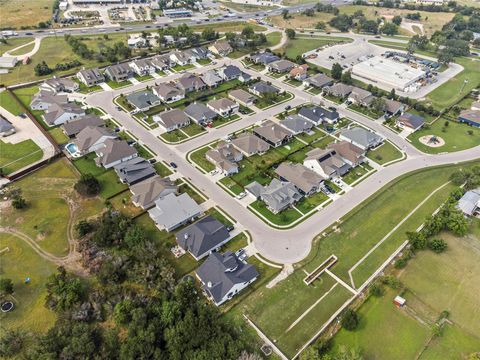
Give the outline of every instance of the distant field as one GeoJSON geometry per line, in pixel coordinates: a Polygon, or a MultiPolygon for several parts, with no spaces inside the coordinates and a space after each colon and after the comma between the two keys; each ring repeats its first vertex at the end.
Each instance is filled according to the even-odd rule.
{"type": "Polygon", "coordinates": [[[329,44],[336,43],[342,41],[350,41],[350,39],[346,37],[318,37],[320,36],[310,37],[302,34],[298,34],[296,38],[292,40],[288,40],[287,44],[285,46],[278,50],[278,52],[283,53],[288,57],[294,59],[298,56],[306,52],[323,46],[329,44]]]}
{"type": "Polygon", "coordinates": [[[0,43],[0,54],[2,54],[7,51],[11,50],[17,47],[28,43],[34,40],[33,38],[29,37],[25,38],[11,38],[6,40],[7,42],[6,44],[2,43],[0,43]]]}
{"type": "Polygon", "coordinates": [[[0,0],[0,6],[2,14],[0,17],[0,28],[14,28],[18,29],[22,26],[34,26],[43,21],[51,20],[53,0],[0,0]]]}
{"type": "Polygon", "coordinates": [[[251,12],[267,10],[271,10],[279,7],[277,6],[264,6],[260,5],[244,4],[236,3],[229,1],[222,1],[218,3],[220,3],[226,7],[239,12],[251,12]]]}

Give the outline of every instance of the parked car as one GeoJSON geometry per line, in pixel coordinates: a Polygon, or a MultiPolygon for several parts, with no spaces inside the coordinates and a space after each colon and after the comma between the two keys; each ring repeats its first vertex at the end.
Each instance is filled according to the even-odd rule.
{"type": "Polygon", "coordinates": [[[229,225],[231,226],[226,227],[227,231],[230,232],[234,230],[234,225],[229,225]]]}
{"type": "Polygon", "coordinates": [[[176,163],[174,162],[170,162],[170,166],[175,169],[178,167],[176,163]]]}
{"type": "Polygon", "coordinates": [[[239,198],[239,200],[244,198],[247,194],[244,192],[239,193],[236,197],[238,200],[239,198]]]}

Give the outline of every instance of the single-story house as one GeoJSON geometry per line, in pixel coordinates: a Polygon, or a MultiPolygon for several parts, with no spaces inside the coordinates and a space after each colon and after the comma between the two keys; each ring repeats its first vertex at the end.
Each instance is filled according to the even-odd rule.
{"type": "Polygon", "coordinates": [[[303,163],[305,167],[314,171],[318,174],[324,178],[328,179],[336,177],[345,175],[352,167],[333,149],[323,149],[317,148],[310,151],[306,154],[307,156],[303,163]]]}
{"type": "Polygon", "coordinates": [[[68,99],[67,95],[56,95],[53,91],[45,90],[41,90],[33,96],[29,106],[33,110],[47,110],[52,104],[56,104],[60,105],[68,103],[68,99]]]}
{"type": "Polygon", "coordinates": [[[230,240],[230,235],[225,225],[216,219],[209,215],[199,220],[176,233],[175,235],[177,244],[184,250],[189,252],[197,261],[207,256],[212,252],[218,250],[219,248],[230,240]]]}
{"type": "Polygon", "coordinates": [[[309,169],[301,164],[296,164],[288,162],[283,162],[275,169],[275,173],[279,176],[281,181],[287,181],[293,184],[302,194],[306,195],[310,195],[315,193],[319,191],[323,184],[324,178],[313,170],[309,169]]]}
{"type": "Polygon", "coordinates": [[[415,131],[421,128],[425,123],[425,122],[424,118],[418,115],[407,112],[405,112],[396,119],[396,123],[398,127],[404,128],[408,128],[414,131],[415,131]]]}
{"type": "Polygon", "coordinates": [[[224,143],[222,142],[217,145],[215,149],[211,149],[207,151],[205,155],[206,159],[216,166],[217,169],[225,176],[229,176],[233,174],[238,173],[238,162],[243,159],[243,154],[236,148],[230,143],[224,143]]]}
{"type": "Polygon", "coordinates": [[[364,150],[372,149],[383,143],[384,138],[372,131],[366,129],[362,127],[355,127],[341,131],[340,135],[340,139],[348,141],[364,150]]]}
{"type": "Polygon", "coordinates": [[[390,117],[398,115],[402,113],[405,109],[405,105],[402,103],[398,101],[391,99],[383,99],[385,100],[384,111],[386,117],[390,117]]]}
{"type": "Polygon", "coordinates": [[[92,114],[88,114],[83,117],[70,121],[66,122],[62,125],[64,133],[70,138],[77,136],[82,130],[88,126],[101,127],[105,125],[105,121],[99,117],[92,114]]]}
{"type": "Polygon", "coordinates": [[[200,76],[193,74],[188,73],[186,74],[185,74],[177,80],[176,85],[179,89],[183,90],[185,93],[202,90],[206,88],[206,84],[205,84],[200,76]]]}
{"type": "Polygon", "coordinates": [[[171,62],[170,55],[168,54],[164,54],[162,55],[158,55],[151,58],[150,59],[151,63],[154,65],[156,69],[161,70],[166,70],[170,68],[172,63],[171,62]]]}
{"type": "Polygon", "coordinates": [[[350,85],[346,85],[342,83],[336,83],[336,84],[329,86],[324,87],[324,92],[328,94],[336,97],[345,98],[352,92],[353,88],[354,87],[350,85]]]}
{"type": "Polygon", "coordinates": [[[257,98],[253,95],[242,89],[234,89],[236,90],[232,90],[228,93],[228,97],[232,99],[234,101],[244,106],[249,107],[253,105],[256,99],[257,98]]]}
{"type": "Polygon", "coordinates": [[[289,182],[283,182],[277,179],[273,179],[269,185],[263,186],[255,181],[249,184],[245,188],[245,190],[252,194],[254,197],[263,201],[272,213],[276,214],[291,206],[300,200],[303,197],[293,184],[289,182]]]}
{"type": "Polygon", "coordinates": [[[294,67],[294,68],[290,70],[289,74],[289,78],[294,79],[298,81],[302,81],[308,77],[308,68],[309,68],[308,64],[302,64],[302,65],[294,67]]]}
{"type": "Polygon", "coordinates": [[[126,140],[112,139],[107,139],[100,147],[95,150],[97,157],[95,160],[97,166],[102,166],[106,169],[108,169],[134,158],[138,156],[137,150],[132,146],[129,145],[126,140]]]}
{"type": "Polygon", "coordinates": [[[148,161],[141,157],[137,156],[137,157],[131,159],[114,166],[115,171],[117,174],[121,182],[129,185],[130,186],[156,175],[156,171],[153,165],[148,161]]]}
{"type": "Polygon", "coordinates": [[[357,87],[353,87],[349,95],[348,96],[348,101],[349,101],[355,104],[359,104],[359,105],[368,107],[374,99],[376,97],[372,95],[372,93],[366,90],[357,87]]]}
{"type": "Polygon", "coordinates": [[[135,206],[138,206],[145,210],[153,206],[156,200],[163,197],[167,196],[169,194],[177,194],[178,190],[178,186],[173,183],[169,178],[163,178],[158,175],[155,175],[134,185],[130,186],[130,191],[132,194],[132,201],[135,206]]]}
{"type": "Polygon", "coordinates": [[[330,86],[333,85],[334,81],[333,79],[324,74],[320,73],[309,77],[304,80],[303,81],[304,85],[321,89],[326,86],[330,86]]]}
{"type": "Polygon", "coordinates": [[[200,59],[208,59],[208,58],[210,54],[207,48],[203,47],[194,47],[196,48],[191,48],[185,51],[191,52],[194,55],[197,60],[200,59]]]}
{"type": "Polygon", "coordinates": [[[207,124],[212,123],[214,119],[218,116],[218,114],[203,104],[195,102],[187,106],[184,110],[185,114],[194,122],[200,125],[204,125],[207,124]]]}
{"type": "Polygon", "coordinates": [[[239,109],[239,105],[235,102],[230,99],[226,98],[219,98],[221,99],[212,100],[207,103],[207,107],[209,108],[218,114],[223,117],[228,117],[236,113],[239,109]]]}
{"type": "Polygon", "coordinates": [[[134,107],[136,112],[146,111],[153,107],[158,105],[161,103],[161,99],[152,92],[147,90],[131,93],[126,96],[126,100],[134,107]]]}
{"type": "Polygon", "coordinates": [[[170,53],[170,58],[172,62],[181,66],[183,66],[196,62],[196,58],[194,54],[186,51],[175,51],[170,53]]]}
{"type": "Polygon", "coordinates": [[[201,77],[204,83],[209,87],[215,87],[219,85],[223,80],[222,77],[219,76],[215,70],[210,70],[206,72],[205,72],[201,77]]]}
{"type": "Polygon", "coordinates": [[[189,117],[185,113],[185,112],[179,109],[172,109],[174,110],[165,111],[159,114],[153,116],[153,120],[161,126],[168,132],[174,131],[175,130],[189,125],[190,121],[189,117]]]}
{"type": "Polygon", "coordinates": [[[462,212],[467,216],[480,216],[480,187],[466,192],[458,202],[457,207],[462,212]]]}
{"type": "Polygon", "coordinates": [[[242,72],[238,78],[239,81],[243,83],[247,83],[248,82],[252,79],[252,77],[251,75],[247,73],[242,71],[242,72]]]}
{"type": "Polygon", "coordinates": [[[293,133],[281,126],[274,122],[269,120],[262,124],[262,126],[254,128],[253,132],[257,136],[269,144],[274,147],[278,147],[284,145],[290,141],[293,137],[293,133]]]}
{"type": "Polygon", "coordinates": [[[161,101],[165,103],[170,103],[178,101],[185,98],[185,91],[171,84],[167,83],[163,83],[159,85],[152,88],[153,93],[160,98],[161,101]]]}
{"type": "Polygon", "coordinates": [[[266,65],[272,63],[272,62],[280,60],[281,59],[277,56],[269,52],[261,52],[263,53],[258,53],[251,56],[250,55],[250,59],[253,63],[266,65]]]}
{"type": "Polygon", "coordinates": [[[293,69],[295,67],[295,63],[294,63],[288,60],[282,59],[269,63],[267,66],[268,71],[278,73],[286,73],[293,69]]]}
{"type": "Polygon", "coordinates": [[[327,109],[317,106],[311,107],[302,107],[298,113],[299,116],[311,122],[315,125],[320,125],[324,122],[330,123],[334,123],[339,119],[339,114],[336,110],[332,109],[327,109]]]}
{"type": "Polygon", "coordinates": [[[157,68],[155,66],[151,61],[150,59],[139,59],[133,61],[129,63],[129,65],[135,74],[139,76],[144,76],[149,75],[155,72],[157,68]]]}
{"type": "Polygon", "coordinates": [[[233,252],[228,251],[223,254],[215,252],[214,251],[196,271],[197,278],[201,281],[203,290],[207,296],[214,304],[218,306],[226,302],[253,282],[260,276],[255,267],[240,260],[233,252]]]}
{"type": "Polygon", "coordinates": [[[459,122],[468,124],[476,127],[480,127],[480,110],[464,110],[459,114],[458,119],[459,122]]]}
{"type": "Polygon", "coordinates": [[[240,135],[236,138],[232,140],[232,144],[247,157],[258,154],[263,154],[269,150],[270,146],[267,142],[254,135],[249,133],[245,133],[240,135]]]}
{"type": "Polygon", "coordinates": [[[253,84],[249,87],[249,91],[255,95],[260,96],[271,93],[275,94],[279,94],[281,90],[263,81],[259,81],[254,84],[253,84]]]}
{"type": "Polygon", "coordinates": [[[329,144],[327,147],[328,149],[332,149],[345,161],[352,167],[355,167],[359,165],[364,162],[365,158],[365,151],[353,144],[347,141],[341,141],[329,144]]]}
{"type": "Polygon", "coordinates": [[[77,147],[78,151],[82,154],[86,154],[95,151],[103,146],[104,142],[108,139],[112,140],[117,138],[117,135],[107,128],[103,127],[93,126],[87,126],[78,133],[74,142],[77,147]]]}
{"type": "Polygon", "coordinates": [[[169,232],[189,222],[202,215],[202,209],[187,193],[183,193],[178,196],[172,193],[169,194],[154,201],[156,206],[148,211],[149,215],[155,223],[159,229],[168,231],[169,232]]]}
{"type": "Polygon", "coordinates": [[[221,41],[217,41],[208,48],[209,51],[217,55],[224,56],[226,56],[232,52],[233,52],[233,49],[229,43],[225,40],[219,40],[221,41]]]}
{"type": "Polygon", "coordinates": [[[58,78],[54,77],[47,80],[46,80],[40,85],[40,89],[53,91],[54,93],[63,92],[69,92],[69,93],[77,91],[79,88],[79,84],[76,82],[72,80],[64,78],[58,78]]]}
{"type": "Polygon", "coordinates": [[[280,121],[279,123],[284,127],[290,131],[295,135],[302,133],[311,131],[314,125],[311,121],[309,121],[302,117],[296,114],[288,116],[285,119],[280,121]]]}
{"type": "Polygon", "coordinates": [[[122,82],[129,79],[133,74],[133,72],[129,65],[126,63],[120,63],[122,64],[117,64],[108,66],[105,70],[105,75],[110,79],[117,82],[122,82]]]}
{"type": "Polygon", "coordinates": [[[94,69],[84,69],[80,70],[77,74],[77,78],[84,84],[88,87],[91,87],[99,84],[104,82],[105,81],[105,77],[104,76],[97,68],[92,68],[94,69]]]}
{"type": "Polygon", "coordinates": [[[127,44],[129,48],[135,48],[140,49],[138,48],[143,48],[147,47],[147,39],[144,38],[140,36],[130,36],[127,41],[127,44]]]}
{"type": "Polygon", "coordinates": [[[48,108],[42,116],[43,120],[50,126],[54,126],[64,124],[65,122],[80,118],[85,116],[85,110],[81,108],[81,107],[74,103],[70,103],[60,104],[54,103],[48,108]]]}
{"type": "Polygon", "coordinates": [[[242,73],[242,72],[237,66],[231,65],[227,65],[227,66],[220,68],[218,71],[219,76],[225,81],[229,81],[231,80],[238,79],[242,73]]]}

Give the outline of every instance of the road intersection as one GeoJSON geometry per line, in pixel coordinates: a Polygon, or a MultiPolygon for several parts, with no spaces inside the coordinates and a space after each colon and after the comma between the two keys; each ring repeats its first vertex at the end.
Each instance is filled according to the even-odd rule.
{"type": "Polygon", "coordinates": [[[130,86],[126,89],[119,89],[86,95],[84,101],[90,106],[101,108],[114,118],[123,128],[131,133],[150,149],[157,154],[158,158],[167,162],[174,162],[178,165],[177,171],[183,176],[188,179],[212,201],[237,220],[238,226],[249,231],[255,248],[265,258],[276,263],[291,264],[300,261],[308,255],[314,238],[372,195],[390,182],[407,173],[424,168],[472,160],[480,158],[480,146],[467,150],[448,154],[430,155],[422,153],[406,140],[380,123],[345,108],[337,106],[340,114],[374,130],[393,143],[405,153],[406,159],[377,171],[335,201],[291,229],[283,230],[272,228],[247,209],[244,204],[220,189],[209,174],[204,174],[187,161],[186,155],[191,151],[234,132],[247,127],[283,111],[286,105],[294,107],[304,103],[335,105],[320,97],[312,95],[278,80],[246,68],[240,60],[222,59],[215,65],[209,65],[194,71],[199,73],[228,64],[235,65],[255,77],[259,77],[294,94],[295,98],[217,129],[210,129],[206,134],[177,145],[167,145],[127,113],[118,109],[112,100],[123,93],[139,90],[156,83],[171,81],[182,75],[176,74],[130,86]]]}

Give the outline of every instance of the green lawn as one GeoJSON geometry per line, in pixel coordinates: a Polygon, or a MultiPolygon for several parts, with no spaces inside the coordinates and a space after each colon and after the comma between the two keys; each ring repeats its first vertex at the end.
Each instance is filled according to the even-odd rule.
{"type": "Polygon", "coordinates": [[[402,158],[402,154],[400,150],[391,143],[389,141],[385,141],[381,146],[373,150],[368,151],[367,156],[370,159],[382,165],[389,162],[400,159],[402,158]]]}
{"type": "Polygon", "coordinates": [[[373,119],[377,119],[383,115],[383,113],[381,112],[377,112],[374,110],[373,109],[358,105],[359,104],[352,104],[348,106],[348,109],[352,110],[367,116],[368,117],[373,119]]]}
{"type": "Polygon", "coordinates": [[[229,189],[232,192],[236,195],[241,194],[239,193],[243,192],[244,188],[229,177],[223,177],[219,182],[229,189]]]}
{"type": "Polygon", "coordinates": [[[201,59],[197,60],[197,63],[201,65],[207,65],[211,63],[211,60],[207,58],[208,59],[201,59]]]}
{"type": "Polygon", "coordinates": [[[294,221],[299,219],[303,215],[291,207],[284,210],[277,214],[272,213],[266,206],[262,200],[258,200],[249,205],[249,209],[252,208],[258,212],[275,225],[283,226],[291,224],[294,221]]]}
{"type": "Polygon", "coordinates": [[[170,175],[174,173],[165,165],[165,164],[160,161],[159,161],[155,163],[154,167],[159,175],[162,177],[165,177],[170,175]]]}
{"type": "Polygon", "coordinates": [[[181,129],[185,132],[185,133],[191,137],[198,135],[207,131],[201,126],[197,124],[193,123],[189,125],[186,127],[181,129]]]}
{"type": "Polygon", "coordinates": [[[133,217],[141,214],[144,210],[134,205],[131,200],[132,195],[130,191],[126,191],[114,197],[109,199],[109,201],[112,205],[114,209],[123,213],[128,216],[133,217]]]}
{"type": "Polygon", "coordinates": [[[222,252],[230,251],[235,252],[247,246],[248,245],[247,238],[247,237],[244,232],[242,232],[234,237],[226,244],[219,250],[222,252]]]}
{"type": "Polygon", "coordinates": [[[24,112],[24,111],[20,104],[18,104],[8,91],[4,91],[0,92],[0,106],[6,109],[6,110],[14,115],[17,115],[24,112]]]}
{"type": "Polygon", "coordinates": [[[284,102],[293,98],[293,94],[286,92],[284,93],[279,95],[272,101],[267,100],[261,96],[254,105],[260,109],[264,109],[280,103],[284,102]]]}
{"type": "Polygon", "coordinates": [[[226,125],[227,124],[238,120],[242,118],[237,114],[234,114],[230,116],[225,118],[223,117],[219,117],[213,121],[212,126],[215,128],[221,127],[226,125]]]}
{"type": "Polygon", "coordinates": [[[183,70],[187,70],[191,69],[195,67],[193,64],[188,64],[184,65],[176,65],[170,69],[176,72],[179,72],[183,70]]]}
{"type": "Polygon", "coordinates": [[[304,197],[301,201],[296,204],[296,208],[305,214],[312,210],[327,200],[328,200],[328,196],[324,193],[322,192],[318,192],[314,194],[307,197],[304,197]]]}
{"type": "Polygon", "coordinates": [[[112,89],[116,89],[121,88],[132,85],[132,83],[131,82],[127,80],[119,82],[112,80],[108,80],[110,81],[106,81],[106,84],[112,88],[112,89]]]}
{"type": "Polygon", "coordinates": [[[29,139],[20,142],[16,144],[7,143],[0,140],[0,167],[3,173],[7,175],[35,162],[40,160],[43,156],[43,152],[38,145],[29,139]]]}
{"type": "Polygon", "coordinates": [[[286,45],[277,51],[285,54],[289,58],[294,59],[298,56],[306,52],[329,44],[338,43],[344,41],[351,41],[351,39],[344,37],[307,37],[302,35],[288,41],[286,45]]]}
{"type": "Polygon", "coordinates": [[[69,142],[70,141],[69,137],[65,135],[65,134],[60,127],[56,127],[56,128],[51,129],[48,131],[53,138],[57,144],[65,144],[69,142]]]}
{"type": "Polygon", "coordinates": [[[266,47],[270,48],[271,47],[275,46],[280,43],[281,38],[282,36],[281,32],[271,32],[266,35],[267,39],[267,42],[266,47]]]}
{"type": "Polygon", "coordinates": [[[175,131],[167,132],[166,132],[160,135],[160,138],[167,142],[172,143],[179,142],[184,140],[188,138],[182,131],[178,130],[173,130],[175,131]]]}
{"type": "Polygon", "coordinates": [[[205,155],[211,148],[208,146],[201,148],[191,153],[190,157],[194,163],[204,170],[205,172],[209,172],[215,169],[215,165],[213,164],[205,158],[205,155]]]}
{"type": "Polygon", "coordinates": [[[431,102],[434,107],[439,110],[444,109],[454,104],[466,95],[480,83],[480,71],[478,71],[479,61],[474,61],[470,58],[455,58],[455,62],[464,67],[463,71],[453,78],[446,82],[435,90],[428,94],[427,101],[431,102]]]}
{"type": "Polygon", "coordinates": [[[18,328],[26,332],[46,332],[54,323],[56,319],[55,313],[49,310],[44,306],[46,293],[45,284],[49,276],[55,272],[56,266],[48,261],[40,257],[32,248],[19,238],[12,235],[0,234],[0,248],[4,249],[8,247],[8,252],[4,252],[0,256],[2,268],[2,272],[0,278],[8,278],[13,281],[14,287],[15,306],[14,310],[8,313],[0,313],[0,321],[3,327],[10,329],[18,328]],[[26,276],[31,278],[31,284],[24,284],[26,276]]]}
{"type": "Polygon", "coordinates": [[[149,75],[139,76],[140,75],[135,75],[134,77],[136,80],[141,82],[146,81],[153,79],[153,76],[149,75]]]}
{"type": "Polygon", "coordinates": [[[363,176],[369,171],[361,166],[357,166],[349,171],[349,172],[342,177],[342,180],[349,185],[356,181],[363,176]]]}
{"type": "Polygon", "coordinates": [[[440,118],[432,124],[415,132],[408,137],[412,142],[413,145],[423,152],[433,154],[444,152],[453,152],[471,148],[480,144],[480,128],[473,127],[466,124],[448,121],[448,126],[445,126],[446,119],[440,118]],[[445,145],[438,147],[431,147],[423,144],[418,140],[421,136],[435,135],[445,140],[445,145]],[[468,134],[471,130],[472,135],[468,134]]]}
{"type": "Polygon", "coordinates": [[[179,192],[182,193],[186,193],[198,204],[200,204],[206,201],[197,191],[188,184],[186,183],[181,183],[181,184],[179,187],[179,192]]]}
{"type": "MultiPolygon", "coordinates": [[[[6,39],[6,43],[0,43],[0,55],[1,55],[5,52],[26,44],[31,42],[35,39],[31,37],[27,37],[23,38],[10,38],[6,39]]],[[[27,47],[23,47],[20,51],[23,51],[23,49],[27,49],[27,47]]],[[[2,22],[2,27],[3,25],[3,20],[2,22]]]]}

